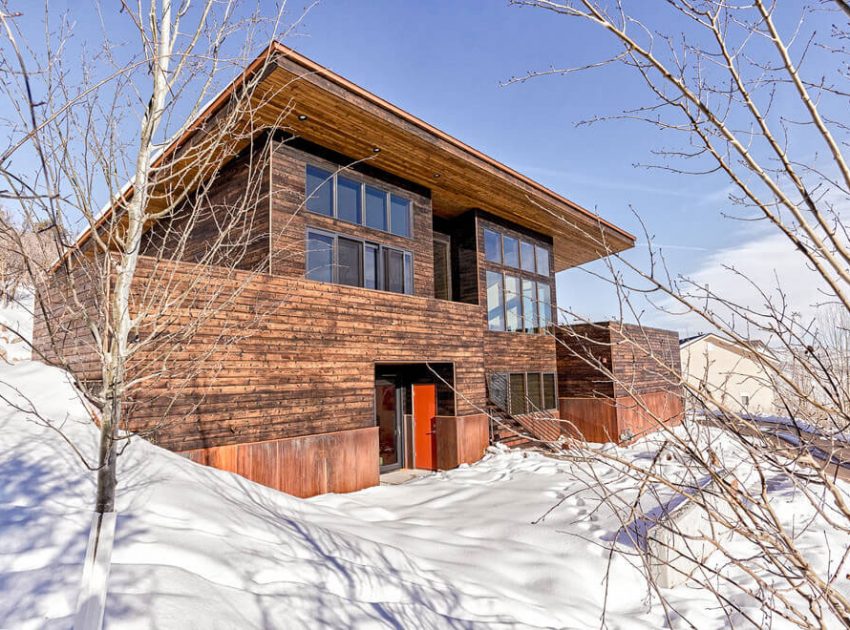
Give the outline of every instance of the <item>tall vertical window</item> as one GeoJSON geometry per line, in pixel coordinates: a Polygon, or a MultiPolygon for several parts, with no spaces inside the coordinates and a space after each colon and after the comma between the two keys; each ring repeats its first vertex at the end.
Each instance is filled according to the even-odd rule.
{"type": "Polygon", "coordinates": [[[403,293],[405,277],[404,272],[404,258],[401,251],[390,249],[384,249],[384,285],[387,290],[392,292],[403,293]]]}
{"type": "Polygon", "coordinates": [[[537,318],[536,295],[536,289],[534,280],[522,279],[522,298],[524,322],[524,330],[527,332],[534,332],[538,324],[537,318]]]}
{"type": "Polygon", "coordinates": [[[514,331],[521,330],[521,305],[520,280],[516,276],[504,275],[505,291],[505,305],[506,327],[506,331],[514,331]]]}
{"type": "Polygon", "coordinates": [[[363,287],[371,289],[378,289],[379,258],[379,248],[376,244],[364,244],[364,282],[363,287]]]}
{"type": "Polygon", "coordinates": [[[535,254],[534,247],[531,243],[524,241],[520,241],[520,250],[521,268],[525,271],[533,273],[535,272],[535,254]]]}
{"type": "Polygon", "coordinates": [[[527,394],[529,405],[529,411],[531,412],[540,410],[544,408],[541,377],[541,373],[527,373],[527,394]]]}
{"type": "Polygon", "coordinates": [[[306,172],[306,191],[307,195],[306,208],[312,212],[328,216],[333,216],[333,173],[308,165],[306,172]]]}
{"type": "Polygon", "coordinates": [[[545,409],[553,409],[557,407],[555,383],[555,375],[551,373],[545,373],[542,375],[543,379],[543,401],[545,409]]]}
{"type": "Polygon", "coordinates": [[[504,311],[504,296],[503,277],[501,273],[486,271],[488,324],[490,330],[501,331],[505,330],[504,311]]]}
{"type": "Polygon", "coordinates": [[[502,263],[502,240],[500,234],[491,230],[485,228],[483,232],[484,234],[484,245],[485,257],[489,262],[502,263]]]}
{"type": "Polygon", "coordinates": [[[365,191],[366,204],[365,215],[365,223],[367,227],[387,231],[388,224],[387,219],[387,193],[371,186],[366,186],[365,191]]]}
{"type": "Polygon", "coordinates": [[[450,244],[448,241],[442,240],[435,238],[433,242],[434,266],[434,294],[437,299],[449,300],[452,298],[451,279],[451,267],[450,244]]]}
{"type": "Polygon", "coordinates": [[[535,247],[535,253],[537,273],[543,275],[550,275],[549,251],[545,248],[537,245],[535,247]]]}
{"type": "Polygon", "coordinates": [[[363,286],[362,260],[363,254],[363,243],[359,241],[349,239],[342,237],[338,237],[337,241],[338,253],[337,251],[338,259],[337,265],[338,269],[338,274],[337,283],[352,286],[363,286]]]}
{"type": "Polygon", "coordinates": [[[526,402],[525,373],[513,373],[509,375],[509,413],[513,415],[525,414],[527,409],[526,402]]]}
{"type": "Polygon", "coordinates": [[[334,237],[314,232],[308,232],[306,259],[306,276],[308,279],[326,282],[333,282],[333,253],[334,237]]]}
{"type": "Polygon", "coordinates": [[[337,176],[337,218],[344,221],[357,224],[361,224],[361,183],[341,176],[337,176]]]}
{"type": "Polygon", "coordinates": [[[408,252],[404,252],[404,287],[403,292],[407,294],[413,294],[414,277],[413,270],[412,254],[408,252]]]}
{"type": "Polygon", "coordinates": [[[551,300],[551,291],[549,283],[537,282],[537,294],[539,314],[538,315],[538,323],[541,330],[545,331],[551,322],[552,311],[551,300]]]}
{"type": "Polygon", "coordinates": [[[503,264],[515,268],[519,268],[519,241],[515,238],[505,235],[503,238],[503,264]]]}
{"type": "Polygon", "coordinates": [[[409,237],[411,233],[411,217],[410,204],[409,200],[391,194],[390,231],[394,234],[401,236],[409,237]]]}

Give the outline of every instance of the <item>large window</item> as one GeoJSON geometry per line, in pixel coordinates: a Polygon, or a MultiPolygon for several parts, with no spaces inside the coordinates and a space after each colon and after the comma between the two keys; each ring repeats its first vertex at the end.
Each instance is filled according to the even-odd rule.
{"type": "Polygon", "coordinates": [[[528,373],[491,373],[488,378],[488,395],[490,402],[511,415],[518,415],[553,410],[557,408],[557,398],[555,373],[542,373],[530,372],[528,373]]]}
{"type": "Polygon", "coordinates": [[[484,245],[485,257],[487,261],[493,262],[501,264],[502,260],[502,245],[501,234],[485,228],[484,231],[484,245]]]}
{"type": "Polygon", "coordinates": [[[552,311],[551,300],[551,291],[549,283],[537,283],[538,317],[538,325],[540,329],[545,331],[548,327],[550,323],[552,311]]]}
{"type": "Polygon", "coordinates": [[[503,264],[510,267],[519,268],[519,241],[513,237],[503,236],[503,264]]]}
{"type": "Polygon", "coordinates": [[[545,275],[550,275],[549,252],[546,248],[536,245],[534,247],[536,262],[536,270],[538,274],[545,275]]]}
{"type": "Polygon", "coordinates": [[[520,252],[521,268],[525,271],[532,273],[536,272],[535,261],[534,247],[531,243],[524,241],[520,241],[520,252]]]}
{"type": "Polygon", "coordinates": [[[346,285],[409,294],[413,294],[413,258],[410,252],[331,233],[309,229],[307,233],[307,248],[305,276],[309,279],[346,285]]]}
{"type": "Polygon", "coordinates": [[[522,239],[504,234],[490,228],[484,228],[483,232],[485,261],[511,267],[532,274],[550,276],[549,250],[544,247],[522,239]]]}
{"type": "Polygon", "coordinates": [[[524,326],[525,333],[533,333],[538,331],[538,313],[536,301],[537,283],[535,281],[523,278],[522,281],[522,302],[524,326]]]}
{"type": "Polygon", "coordinates": [[[487,295],[487,305],[489,328],[491,330],[501,331],[505,330],[504,307],[504,289],[503,274],[496,272],[486,271],[487,295]]]}
{"type": "Polygon", "coordinates": [[[365,184],[351,177],[322,169],[311,165],[306,165],[306,209],[315,213],[409,238],[412,236],[412,205],[409,199],[392,193],[382,188],[365,184]]]}
{"type": "Polygon", "coordinates": [[[520,281],[518,277],[505,274],[504,280],[505,290],[506,331],[516,331],[521,330],[521,314],[522,312],[520,290],[520,281]]]}

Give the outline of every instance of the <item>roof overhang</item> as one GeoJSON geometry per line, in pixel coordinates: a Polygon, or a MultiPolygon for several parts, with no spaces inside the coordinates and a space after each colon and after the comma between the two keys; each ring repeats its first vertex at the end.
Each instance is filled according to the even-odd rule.
{"type": "MultiPolygon", "coordinates": [[[[155,164],[160,167],[169,160],[180,163],[182,154],[204,143],[195,137],[232,103],[239,90],[251,85],[251,107],[243,108],[252,119],[244,124],[255,131],[284,128],[287,132],[356,160],[367,160],[370,165],[431,190],[434,214],[445,217],[456,216],[471,208],[479,208],[553,238],[556,272],[633,247],[635,240],[633,235],[493,159],[279,43],[274,42],[211,102],[157,158],[155,164]]],[[[239,145],[220,150],[219,165],[234,155],[239,145]]],[[[111,215],[113,203],[99,220],[98,227],[111,215]]],[[[187,176],[177,168],[171,170],[180,174],[175,179],[186,182],[187,176]]],[[[91,235],[88,229],[77,243],[81,246],[91,235]]],[[[153,195],[150,200],[167,199],[168,194],[153,195]]],[[[122,195],[122,201],[133,195],[130,187],[122,195]]]]}

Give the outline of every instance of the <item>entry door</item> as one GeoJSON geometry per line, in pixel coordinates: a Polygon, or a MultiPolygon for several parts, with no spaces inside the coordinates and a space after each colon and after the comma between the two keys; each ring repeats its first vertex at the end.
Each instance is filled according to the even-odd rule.
{"type": "Polygon", "coordinates": [[[436,470],[436,445],[434,428],[436,412],[436,386],[432,384],[413,384],[414,448],[415,453],[414,464],[416,468],[436,470]]]}
{"type": "Polygon", "coordinates": [[[394,381],[380,378],[376,383],[375,407],[376,423],[379,428],[379,444],[380,470],[387,471],[401,467],[403,463],[403,455],[401,447],[401,407],[399,403],[399,391],[394,381]]]}

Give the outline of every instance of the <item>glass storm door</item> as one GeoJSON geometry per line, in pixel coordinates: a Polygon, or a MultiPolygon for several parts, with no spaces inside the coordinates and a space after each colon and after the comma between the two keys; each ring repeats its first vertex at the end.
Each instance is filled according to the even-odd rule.
{"type": "Polygon", "coordinates": [[[397,386],[393,381],[379,378],[376,382],[375,401],[376,424],[379,428],[379,464],[382,471],[398,468],[402,466],[401,439],[401,413],[400,398],[397,386]]]}

